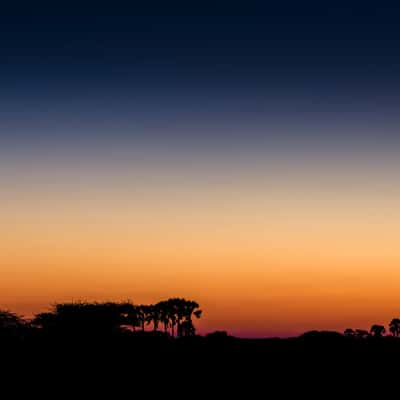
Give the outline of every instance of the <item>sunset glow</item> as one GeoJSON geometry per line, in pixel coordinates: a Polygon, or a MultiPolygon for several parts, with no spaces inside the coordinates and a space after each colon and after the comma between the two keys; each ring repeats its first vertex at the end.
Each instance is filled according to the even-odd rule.
{"type": "MultiPolygon", "coordinates": [[[[315,28],[306,15],[303,31],[291,28],[281,14],[279,29],[259,18],[221,16],[221,21],[209,18],[204,26],[197,19],[146,17],[82,19],[73,29],[59,25],[24,25],[27,43],[16,35],[14,47],[31,55],[25,59],[11,52],[1,74],[0,115],[0,306],[29,317],[54,303],[75,300],[131,300],[138,305],[180,295],[198,301],[204,313],[197,323],[200,334],[221,329],[242,337],[291,336],[313,329],[342,331],[348,327],[368,329],[372,323],[385,324],[399,314],[400,294],[400,205],[400,163],[398,77],[391,55],[398,53],[397,38],[385,47],[374,43],[363,47],[348,40],[359,31],[351,25],[338,28],[343,36],[337,36],[328,23],[315,28]]],[[[385,41],[385,31],[377,30],[385,41]]]]}

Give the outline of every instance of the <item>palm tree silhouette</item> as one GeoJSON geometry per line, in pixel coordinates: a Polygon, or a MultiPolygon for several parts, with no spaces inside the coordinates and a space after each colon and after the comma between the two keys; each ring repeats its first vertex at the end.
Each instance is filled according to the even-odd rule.
{"type": "Polygon", "coordinates": [[[170,313],[169,306],[167,301],[162,301],[156,304],[157,308],[158,307],[160,314],[160,321],[164,326],[164,333],[166,334],[168,333],[168,329],[170,325],[170,313]]]}
{"type": "Polygon", "coordinates": [[[375,337],[382,337],[385,333],[386,331],[384,326],[375,324],[371,326],[370,333],[375,337]]]}
{"type": "Polygon", "coordinates": [[[141,327],[142,325],[142,317],[141,306],[137,306],[130,303],[127,309],[127,317],[128,325],[130,325],[131,326],[133,331],[135,332],[137,327],[141,327]]]}
{"type": "Polygon", "coordinates": [[[392,319],[389,325],[389,329],[393,336],[394,336],[398,337],[400,334],[400,320],[399,318],[396,318],[392,319]]]}
{"type": "Polygon", "coordinates": [[[184,320],[181,324],[181,336],[185,336],[186,337],[191,336],[195,336],[196,331],[192,321],[190,320],[184,320]]]}
{"type": "Polygon", "coordinates": [[[148,317],[150,309],[150,306],[146,305],[140,305],[136,307],[136,313],[137,319],[142,330],[143,333],[145,330],[145,324],[148,323],[148,317]]]}
{"type": "Polygon", "coordinates": [[[194,316],[199,319],[201,316],[202,312],[203,311],[199,309],[199,304],[194,301],[185,301],[184,310],[185,321],[183,322],[185,323],[183,327],[184,329],[183,335],[187,336],[191,336],[195,335],[195,328],[193,323],[192,316],[194,316]]]}
{"type": "Polygon", "coordinates": [[[173,299],[176,318],[177,331],[177,335],[178,337],[182,336],[182,329],[181,325],[183,320],[184,320],[186,313],[186,300],[182,298],[177,298],[173,299]]]}
{"type": "Polygon", "coordinates": [[[153,323],[153,330],[155,333],[158,329],[159,324],[161,320],[161,309],[159,305],[160,304],[157,304],[153,305],[147,306],[147,310],[146,319],[147,324],[153,323]]]}
{"type": "Polygon", "coordinates": [[[167,305],[168,312],[169,324],[171,328],[171,336],[174,337],[175,335],[175,327],[177,324],[177,304],[176,299],[168,299],[166,303],[167,305]]]}
{"type": "Polygon", "coordinates": [[[202,312],[199,308],[199,304],[194,301],[190,301],[183,298],[172,298],[167,301],[169,307],[170,313],[169,315],[172,337],[175,333],[174,328],[177,327],[177,336],[179,337],[184,335],[188,335],[188,331],[190,334],[194,334],[195,331],[193,323],[192,317],[200,318],[202,312]]]}

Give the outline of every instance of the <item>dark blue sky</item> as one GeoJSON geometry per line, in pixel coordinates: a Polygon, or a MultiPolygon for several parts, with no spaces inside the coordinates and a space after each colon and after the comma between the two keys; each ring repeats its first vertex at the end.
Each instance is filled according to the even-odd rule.
{"type": "Polygon", "coordinates": [[[1,48],[3,80],[9,75],[33,83],[69,83],[83,80],[92,84],[128,81],[148,85],[175,83],[210,83],[217,79],[231,85],[233,78],[243,84],[269,84],[273,82],[287,85],[326,78],[332,83],[354,79],[361,84],[368,79],[373,84],[396,78],[399,59],[398,48],[400,37],[398,26],[399,9],[380,7],[377,2],[364,2],[363,7],[305,6],[286,4],[281,7],[249,7],[244,9],[225,7],[187,10],[178,8],[151,15],[150,10],[138,9],[95,10],[91,9],[48,11],[44,14],[37,11],[30,15],[1,15],[1,48]]]}
{"type": "Polygon", "coordinates": [[[400,6],[384,6],[377,2],[348,3],[305,2],[286,2],[279,6],[259,1],[240,5],[234,2],[219,2],[211,6],[200,4],[195,7],[157,3],[126,8],[60,8],[4,10],[0,18],[0,115],[0,134],[4,143],[19,141],[41,142],[102,137],[149,137],[151,131],[156,141],[161,136],[185,138],[190,141],[209,136],[215,137],[217,129],[223,142],[239,134],[273,137],[282,137],[287,130],[278,125],[302,126],[300,135],[305,136],[314,129],[321,136],[338,135],[368,131],[394,139],[398,125],[400,74],[400,30],[398,26],[400,6]]]}

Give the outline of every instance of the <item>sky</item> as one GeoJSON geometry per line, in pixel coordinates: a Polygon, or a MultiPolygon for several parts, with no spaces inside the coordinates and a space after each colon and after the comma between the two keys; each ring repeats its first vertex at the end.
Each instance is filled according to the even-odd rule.
{"type": "Polygon", "coordinates": [[[45,309],[55,301],[132,299],[135,303],[155,302],[168,297],[186,297],[199,301],[205,313],[197,325],[201,333],[220,330],[247,337],[290,336],[313,329],[367,328],[374,323],[386,324],[400,313],[400,281],[398,236],[400,229],[400,113],[400,53],[399,6],[387,6],[374,2],[353,3],[298,2],[272,6],[261,2],[238,3],[221,1],[216,5],[164,5],[76,9],[26,7],[19,10],[3,9],[0,18],[0,306],[28,316],[45,309]]]}

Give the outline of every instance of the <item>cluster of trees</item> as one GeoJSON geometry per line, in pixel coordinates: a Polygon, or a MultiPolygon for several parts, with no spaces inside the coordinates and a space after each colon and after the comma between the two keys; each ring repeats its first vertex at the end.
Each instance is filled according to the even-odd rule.
{"type": "Polygon", "coordinates": [[[0,329],[10,332],[29,328],[42,330],[47,332],[69,334],[76,333],[80,335],[85,334],[108,334],[128,330],[135,331],[139,330],[144,332],[148,325],[153,332],[158,332],[161,326],[164,333],[173,337],[194,336],[196,332],[193,320],[201,317],[202,312],[197,302],[180,298],[173,298],[149,305],[136,305],[130,302],[123,302],[119,303],[111,302],[100,303],[76,302],[55,304],[49,312],[36,314],[33,319],[27,320],[9,311],[0,311],[0,329]]]}
{"type": "MultiPolygon", "coordinates": [[[[194,320],[201,317],[202,312],[197,302],[180,298],[172,298],[149,305],[137,305],[130,302],[82,302],[60,303],[53,305],[50,311],[37,314],[31,319],[25,319],[10,311],[0,310],[0,338],[9,337],[23,337],[27,332],[36,331],[58,335],[99,336],[129,331],[142,333],[148,331],[171,337],[187,337],[196,335],[194,320]]],[[[355,329],[349,328],[344,331],[343,336],[363,339],[370,337],[383,337],[387,331],[384,325],[373,324],[369,331],[361,329],[355,329]]],[[[393,318],[388,325],[388,331],[394,337],[400,337],[400,318],[393,318]]],[[[218,338],[228,336],[226,332],[215,332],[212,336],[218,338]]]]}
{"type": "MultiPolygon", "coordinates": [[[[383,337],[386,333],[386,328],[382,325],[375,324],[371,326],[370,331],[360,329],[356,329],[348,328],[344,331],[344,336],[350,337],[365,338],[370,336],[379,337],[383,337]]],[[[400,336],[400,318],[393,318],[388,325],[389,331],[393,336],[398,337],[400,336]]]]}

